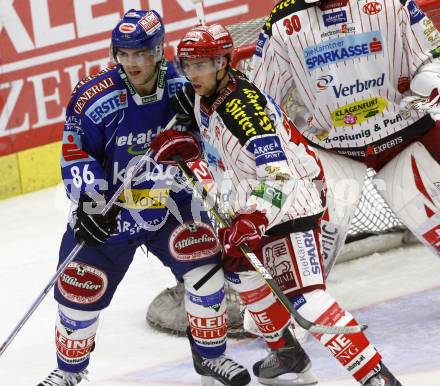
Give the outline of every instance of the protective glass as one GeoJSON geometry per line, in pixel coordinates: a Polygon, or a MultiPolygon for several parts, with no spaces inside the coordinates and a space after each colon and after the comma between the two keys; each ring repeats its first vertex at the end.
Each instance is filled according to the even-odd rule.
{"type": "Polygon", "coordinates": [[[124,52],[117,48],[116,57],[117,62],[123,66],[131,66],[129,65],[143,66],[154,65],[162,59],[162,50],[160,46],[156,46],[155,48],[151,50],[145,49],[141,51],[138,50],[124,49],[124,52]]]}

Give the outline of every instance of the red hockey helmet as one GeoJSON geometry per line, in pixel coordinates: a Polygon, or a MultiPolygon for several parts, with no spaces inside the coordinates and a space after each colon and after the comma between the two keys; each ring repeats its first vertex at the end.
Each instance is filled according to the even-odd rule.
{"type": "Polygon", "coordinates": [[[209,26],[205,25],[193,27],[183,38],[179,43],[177,49],[177,56],[180,62],[186,58],[214,58],[220,56],[231,56],[233,48],[233,41],[231,36],[227,29],[223,25],[217,24],[213,24],[209,26]]]}

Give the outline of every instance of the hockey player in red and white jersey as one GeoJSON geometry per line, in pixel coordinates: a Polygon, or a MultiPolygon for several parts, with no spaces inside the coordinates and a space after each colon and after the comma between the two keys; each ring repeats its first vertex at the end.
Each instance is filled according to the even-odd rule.
{"type": "Polygon", "coordinates": [[[440,170],[440,129],[432,118],[438,111],[440,80],[440,34],[429,18],[421,11],[413,0],[303,0],[291,1],[281,1],[274,7],[261,32],[254,57],[253,79],[256,85],[269,94],[281,105],[290,104],[289,116],[318,153],[323,165],[328,188],[328,208],[322,223],[323,246],[327,275],[345,239],[349,225],[360,196],[366,167],[374,168],[377,172],[375,179],[376,186],[397,216],[423,243],[440,255],[440,196],[439,192],[440,170]]]}
{"type": "MultiPolygon", "coordinates": [[[[210,192],[217,191],[220,201],[233,215],[230,227],[219,229],[219,239],[226,256],[225,270],[227,278],[246,305],[265,339],[270,342],[272,350],[268,357],[254,364],[254,373],[262,384],[309,385],[318,383],[309,373],[310,359],[286,327],[289,323],[289,316],[274,299],[269,288],[249,265],[239,249],[243,242],[250,246],[300,313],[309,320],[334,326],[352,326],[358,324],[350,313],[342,309],[326,291],[323,270],[320,237],[320,221],[323,211],[322,197],[315,181],[320,178],[321,169],[314,154],[275,102],[242,75],[229,67],[233,45],[231,36],[223,26],[215,24],[210,26],[198,26],[189,31],[178,45],[178,56],[182,70],[192,85],[176,95],[182,115],[193,116],[199,129],[199,139],[191,133],[160,134],[152,145],[156,160],[164,162],[200,140],[204,156],[215,185],[210,192]],[[278,321],[271,321],[267,311],[279,307],[278,321]]],[[[320,335],[316,337],[353,376],[364,385],[401,386],[381,362],[381,356],[362,333],[348,335],[320,335]]]]}

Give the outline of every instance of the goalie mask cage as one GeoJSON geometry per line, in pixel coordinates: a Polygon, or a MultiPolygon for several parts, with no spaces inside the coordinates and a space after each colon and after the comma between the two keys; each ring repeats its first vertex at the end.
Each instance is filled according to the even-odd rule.
{"type": "MultiPolygon", "coordinates": [[[[382,252],[399,246],[407,242],[414,242],[415,238],[409,233],[387,205],[374,186],[372,180],[375,173],[374,169],[368,169],[365,178],[360,201],[351,224],[346,243],[337,259],[338,263],[370,254],[376,252],[382,252]]],[[[146,317],[148,324],[160,330],[179,335],[184,335],[187,325],[187,321],[183,298],[185,292],[183,284],[179,283],[174,287],[163,290],[153,301],[148,308],[146,317]]],[[[232,65],[248,75],[252,72],[252,56],[255,50],[257,37],[266,17],[231,25],[228,28],[233,37],[235,47],[232,58],[232,65]]],[[[248,335],[242,326],[241,305],[237,294],[226,285],[226,298],[228,305],[228,337],[242,337],[248,335]]],[[[426,12],[440,30],[440,0],[421,0],[417,3],[426,12]]],[[[287,110],[289,106],[284,106],[287,110]]]]}

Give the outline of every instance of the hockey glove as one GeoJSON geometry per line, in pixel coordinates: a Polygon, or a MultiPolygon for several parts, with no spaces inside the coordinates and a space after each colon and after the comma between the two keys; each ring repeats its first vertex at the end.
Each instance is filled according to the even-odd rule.
{"type": "Polygon", "coordinates": [[[440,85],[440,63],[436,62],[432,62],[425,65],[417,72],[411,81],[410,88],[414,95],[403,98],[400,104],[400,108],[403,114],[407,114],[412,110],[420,111],[431,115],[434,120],[440,120],[440,97],[439,93],[440,85]]]}
{"type": "Polygon", "coordinates": [[[440,96],[439,91],[436,87],[432,92],[430,96],[426,97],[420,96],[410,96],[403,98],[400,104],[400,109],[403,114],[410,113],[410,110],[414,110],[426,113],[431,115],[434,120],[440,120],[440,96]]]}
{"type": "Polygon", "coordinates": [[[196,161],[200,156],[200,148],[199,141],[189,132],[185,132],[172,129],[168,129],[158,134],[150,143],[150,147],[154,152],[154,158],[156,162],[175,164],[175,162],[171,159],[175,156],[179,156],[186,162],[196,161]]]}
{"type": "Polygon", "coordinates": [[[176,113],[176,123],[184,126],[190,129],[196,129],[196,123],[194,113],[194,109],[195,91],[191,85],[185,85],[182,89],[178,90],[175,95],[171,99],[171,104],[173,108],[176,113]]]}
{"type": "Polygon", "coordinates": [[[241,245],[246,244],[254,251],[260,246],[262,237],[268,225],[268,220],[265,214],[259,211],[255,211],[253,212],[240,214],[234,217],[230,226],[225,228],[220,228],[218,231],[218,235],[219,241],[222,246],[225,255],[238,258],[243,257],[243,254],[240,249],[241,245]]]}
{"type": "Polygon", "coordinates": [[[74,235],[77,241],[83,241],[87,244],[93,246],[98,246],[104,243],[111,235],[115,230],[117,226],[117,217],[120,211],[121,207],[117,205],[113,205],[105,215],[99,214],[98,203],[88,196],[82,195],[79,200],[76,215],[76,221],[74,225],[74,235]]]}

